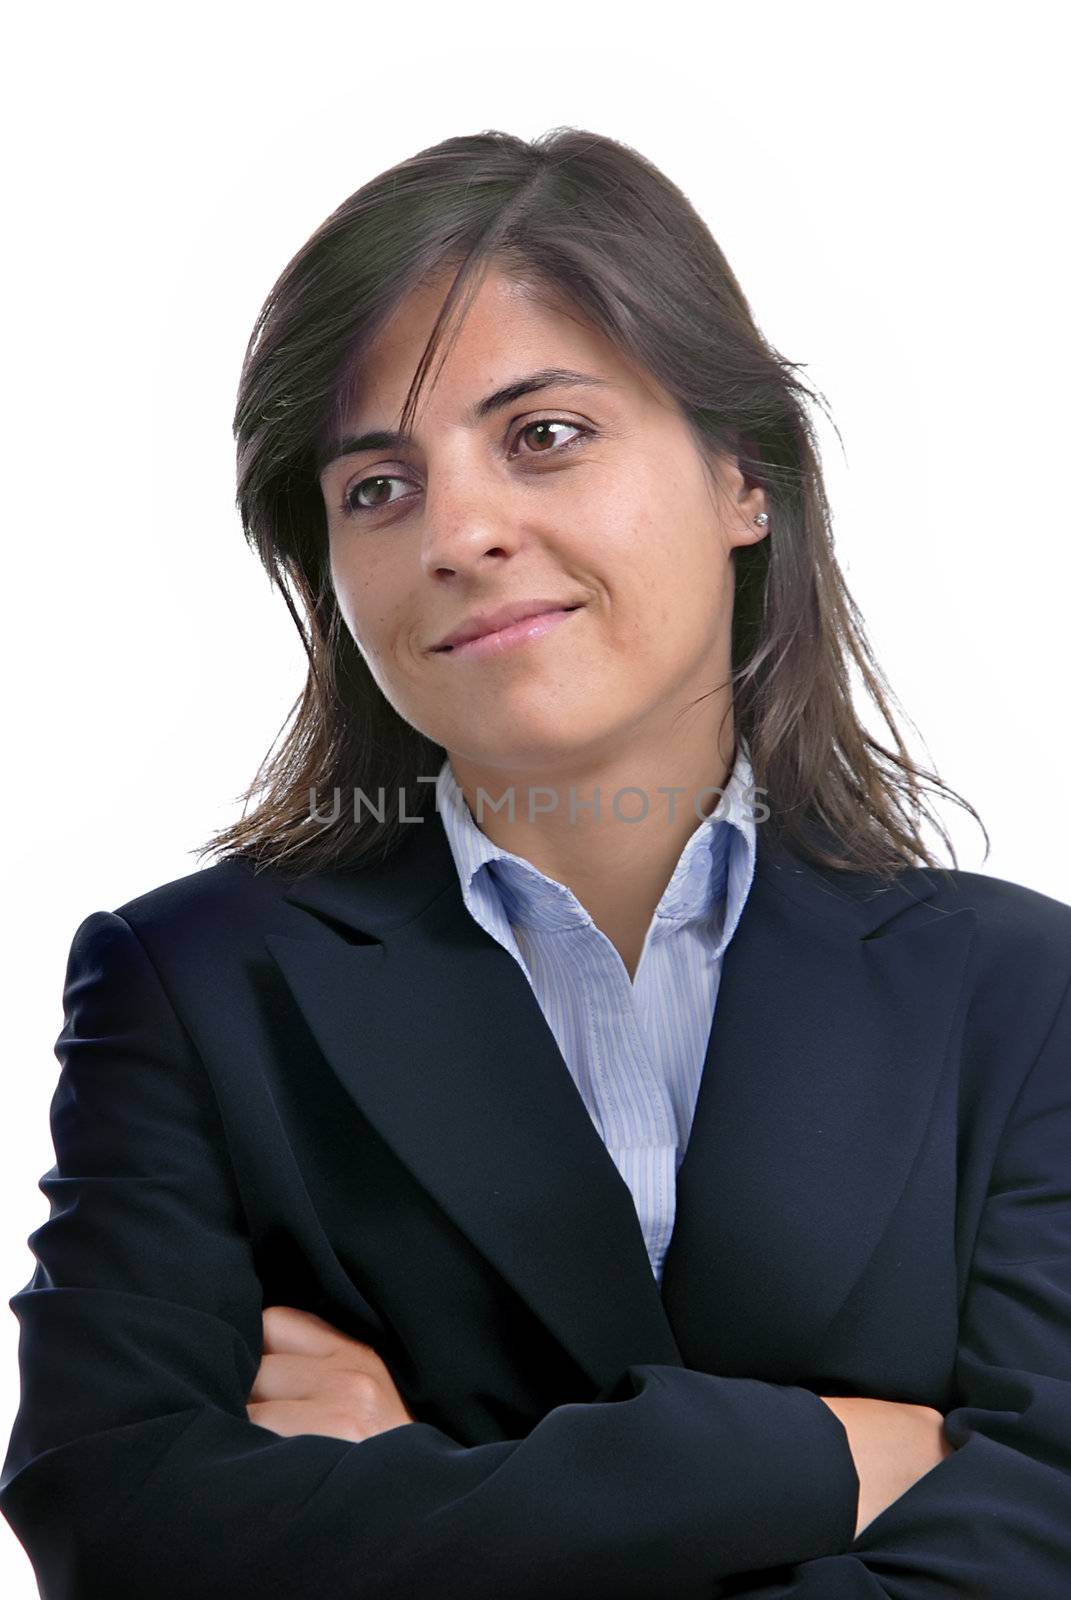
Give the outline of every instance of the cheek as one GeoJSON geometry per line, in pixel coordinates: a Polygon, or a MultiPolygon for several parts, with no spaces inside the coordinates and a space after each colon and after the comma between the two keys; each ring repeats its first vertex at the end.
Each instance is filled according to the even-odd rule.
{"type": "Polygon", "coordinates": [[[677,656],[689,657],[716,637],[731,600],[734,574],[713,536],[694,524],[687,528],[688,509],[681,509],[681,522],[673,529],[660,522],[652,527],[637,529],[629,553],[623,549],[616,554],[612,613],[628,650],[634,652],[637,663],[659,661],[668,663],[677,656]]]}
{"type": "Polygon", "coordinates": [[[687,540],[681,538],[679,524],[672,523],[671,516],[652,515],[632,505],[622,515],[604,541],[600,554],[600,567],[611,593],[611,615],[615,628],[637,642],[662,635],[696,606],[695,583],[697,575],[687,540]]]}
{"type": "Polygon", "coordinates": [[[418,644],[409,613],[403,602],[363,589],[359,596],[350,595],[344,603],[340,601],[342,615],[358,649],[381,689],[401,689],[402,684],[412,676],[418,644]]]}
{"type": "Polygon", "coordinates": [[[374,573],[363,569],[358,573],[353,562],[339,549],[337,542],[333,540],[330,546],[330,574],[336,602],[343,621],[365,659],[380,655],[383,625],[377,620],[387,614],[384,596],[378,592],[374,573]]]}

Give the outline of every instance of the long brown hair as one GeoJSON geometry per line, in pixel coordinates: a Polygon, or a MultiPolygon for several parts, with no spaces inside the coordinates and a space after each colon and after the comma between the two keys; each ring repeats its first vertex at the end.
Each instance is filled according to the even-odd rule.
{"type": "Polygon", "coordinates": [[[808,403],[825,405],[759,331],[737,279],[706,225],[681,190],[641,154],[611,138],[566,126],[530,141],[494,130],[446,139],[365,183],[327,218],[286,267],[258,314],[243,364],[236,407],[237,503],[246,535],[290,609],[308,658],[308,675],[281,746],[267,755],[243,799],[260,801],[196,852],[242,857],[295,874],[385,859],[403,839],[406,821],[433,809],[433,779],[447,752],[400,717],[383,696],[341,618],[330,579],[325,511],[318,480],[323,448],[337,435],[361,373],[363,352],[409,290],[445,268],[455,273],[406,399],[399,427],[408,429],[428,370],[456,309],[455,336],[483,276],[492,265],[570,304],[657,379],[676,400],[702,454],[735,460],[748,483],[762,486],[770,519],[766,537],[733,551],[732,713],[779,839],[824,866],[888,877],[908,866],[939,866],[922,839],[919,822],[929,818],[956,860],[949,835],[922,796],[923,784],[948,796],[982,823],[975,808],[910,757],[889,705],[892,695],[834,555],[830,515],[808,403]],[[888,745],[863,728],[851,700],[852,665],[891,733],[888,745]],[[369,800],[325,823],[324,805],[359,792],[369,800]]]}

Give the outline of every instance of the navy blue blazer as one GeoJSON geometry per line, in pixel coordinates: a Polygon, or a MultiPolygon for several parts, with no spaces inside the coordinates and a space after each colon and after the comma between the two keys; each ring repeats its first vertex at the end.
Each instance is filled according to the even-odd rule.
{"type": "Polygon", "coordinates": [[[0,1481],[0,1508],[30,1555],[44,1600],[548,1600],[775,1600],[1068,1600],[1071,1582],[1071,907],[1019,885],[968,872],[910,869],[891,887],[813,866],[780,848],[760,825],[755,883],[727,954],[662,1286],[654,1282],[630,1193],[599,1138],[522,971],[465,910],[441,820],[432,814],[385,864],[287,880],[232,860],[191,874],[80,923],[70,949],[51,1123],[57,1162],[41,1180],[52,1214],[30,1237],[35,1275],[9,1302],[20,1323],[21,1402],[0,1481]],[[261,1308],[278,1302],[308,1308],[379,1351],[416,1421],[356,1444],[313,1434],[282,1438],[249,1421],[245,1408],[261,1355],[261,1308]],[[844,1429],[819,1394],[856,1394],[938,1407],[955,1450],[853,1540],[858,1484],[844,1429]]]}

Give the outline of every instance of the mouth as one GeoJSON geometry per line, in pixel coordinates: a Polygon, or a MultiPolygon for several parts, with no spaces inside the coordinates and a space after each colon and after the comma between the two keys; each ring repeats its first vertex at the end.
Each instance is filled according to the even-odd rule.
{"type": "Polygon", "coordinates": [[[433,652],[457,658],[475,659],[498,655],[516,646],[532,642],[546,635],[584,607],[579,605],[540,612],[457,644],[439,646],[433,652]]]}

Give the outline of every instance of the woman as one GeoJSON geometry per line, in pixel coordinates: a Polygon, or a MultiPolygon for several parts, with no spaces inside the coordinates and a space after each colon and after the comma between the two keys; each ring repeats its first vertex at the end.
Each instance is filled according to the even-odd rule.
{"type": "Polygon", "coordinates": [[[236,419],[243,524],[302,630],[310,671],[298,716],[251,813],[215,840],[216,864],[83,921],[72,940],[52,1123],[56,1152],[33,1280],[9,1302],[21,1322],[22,1396],[0,1492],[47,1600],[204,1597],[608,1597],[1057,1597],[1071,1592],[1070,907],[1021,886],[937,865],[921,841],[922,772],[907,754],[836,561],[803,384],[759,334],[729,266],[681,192],[634,151],[569,128],[531,144],[497,133],[447,140],[369,183],[323,223],[270,293],[247,352],[236,419]],[[853,664],[889,724],[894,749],[864,731],[848,693],[853,664]]]}

